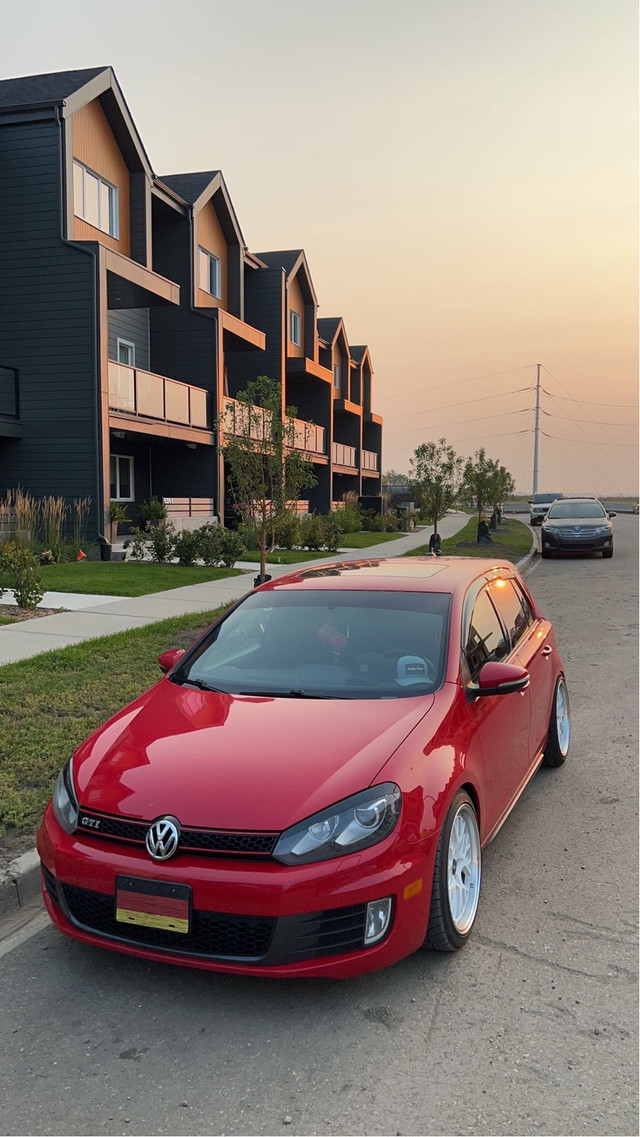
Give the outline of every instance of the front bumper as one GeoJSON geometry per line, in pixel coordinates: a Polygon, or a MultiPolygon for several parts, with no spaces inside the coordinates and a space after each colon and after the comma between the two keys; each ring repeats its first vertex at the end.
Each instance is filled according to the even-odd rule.
{"type": "Polygon", "coordinates": [[[612,532],[597,534],[589,533],[577,534],[548,532],[544,527],[541,536],[542,548],[551,551],[568,552],[593,552],[611,549],[613,544],[612,532]]]}
{"type": "Polygon", "coordinates": [[[394,834],[380,845],[339,859],[301,866],[286,866],[279,863],[183,855],[163,864],[153,863],[144,851],[77,834],[69,836],[60,828],[49,804],[38,834],[38,849],[42,864],[44,900],[50,917],[59,930],[82,941],[140,957],[204,969],[267,976],[311,976],[344,977],[384,968],[417,950],[426,936],[437,835],[410,845],[394,834]],[[115,893],[118,874],[192,887],[192,923],[188,934],[125,925],[115,920],[115,893]],[[383,940],[369,947],[363,947],[366,904],[390,896],[394,899],[391,924],[383,940]]]}

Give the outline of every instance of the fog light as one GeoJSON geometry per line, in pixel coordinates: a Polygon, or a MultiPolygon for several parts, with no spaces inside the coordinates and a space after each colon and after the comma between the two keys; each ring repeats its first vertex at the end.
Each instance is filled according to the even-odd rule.
{"type": "Polygon", "coordinates": [[[367,908],[364,945],[369,946],[378,941],[386,934],[390,923],[392,912],[392,896],[377,901],[368,903],[367,908]]]}

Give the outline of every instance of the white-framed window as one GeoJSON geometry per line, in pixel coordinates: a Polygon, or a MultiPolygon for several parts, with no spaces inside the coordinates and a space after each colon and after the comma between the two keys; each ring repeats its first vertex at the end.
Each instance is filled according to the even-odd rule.
{"type": "Polygon", "coordinates": [[[301,346],[301,319],[299,314],[291,308],[290,313],[290,342],[295,346],[301,346]]]}
{"type": "Polygon", "coordinates": [[[119,238],[118,188],[80,163],[74,160],[73,165],[74,195],[74,214],[97,228],[115,238],[119,238]]]}
{"type": "Polygon", "coordinates": [[[333,387],[340,391],[341,383],[341,366],[339,362],[333,364],[333,387]]]}
{"type": "Polygon", "coordinates": [[[199,247],[199,287],[217,299],[221,299],[221,262],[218,257],[199,247]]]}
{"type": "Polygon", "coordinates": [[[135,344],[118,337],[116,351],[118,363],[131,367],[135,367],[135,344]]]}
{"type": "Polygon", "coordinates": [[[121,501],[134,501],[134,460],[132,456],[115,455],[110,455],[110,499],[121,501]]]}

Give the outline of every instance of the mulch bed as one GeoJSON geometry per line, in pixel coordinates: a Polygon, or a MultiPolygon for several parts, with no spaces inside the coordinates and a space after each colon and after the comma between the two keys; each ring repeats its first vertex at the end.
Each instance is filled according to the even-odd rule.
{"type": "Polygon", "coordinates": [[[58,613],[60,609],[39,608],[33,609],[23,609],[13,605],[6,605],[0,604],[0,617],[5,617],[14,622],[18,622],[43,617],[58,613]]]}

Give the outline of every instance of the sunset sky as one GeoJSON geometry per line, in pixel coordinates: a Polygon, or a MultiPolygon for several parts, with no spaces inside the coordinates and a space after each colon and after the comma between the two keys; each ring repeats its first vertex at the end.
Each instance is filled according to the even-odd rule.
{"type": "Polygon", "coordinates": [[[408,471],[410,455],[421,442],[444,437],[465,457],[482,445],[512,471],[520,493],[532,490],[535,364],[543,364],[539,489],[637,494],[638,350],[638,21],[636,0],[326,0],[181,0],[113,0],[107,5],[23,0],[2,10],[0,77],[112,64],[156,174],[222,169],[250,250],[305,248],[323,316],[343,316],[351,343],[369,343],[374,367],[374,409],[384,416],[383,470],[408,471]]]}

